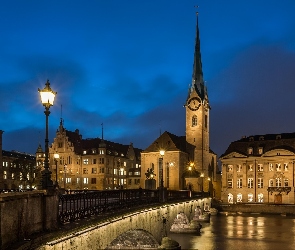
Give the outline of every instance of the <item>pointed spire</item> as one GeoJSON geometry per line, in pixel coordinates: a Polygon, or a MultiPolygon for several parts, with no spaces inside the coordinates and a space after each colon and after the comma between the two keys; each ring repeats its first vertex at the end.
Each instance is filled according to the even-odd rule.
{"type": "Polygon", "coordinates": [[[194,60],[192,78],[192,88],[191,90],[195,89],[200,97],[202,98],[200,99],[204,99],[206,92],[204,85],[203,75],[202,66],[201,56],[200,43],[199,27],[198,20],[198,12],[196,12],[197,19],[196,26],[196,38],[195,43],[194,60]]]}
{"type": "Polygon", "coordinates": [[[101,148],[105,148],[106,147],[106,143],[104,142],[103,133],[103,123],[101,123],[102,129],[102,138],[100,143],[99,144],[100,149],[101,148]]]}

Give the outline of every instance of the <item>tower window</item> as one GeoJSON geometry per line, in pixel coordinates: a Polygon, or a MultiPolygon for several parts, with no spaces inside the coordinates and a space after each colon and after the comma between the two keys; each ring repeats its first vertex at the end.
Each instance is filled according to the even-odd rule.
{"type": "Polygon", "coordinates": [[[205,116],[205,128],[207,128],[208,123],[208,119],[206,114],[205,116]]]}
{"type": "Polygon", "coordinates": [[[197,126],[197,116],[194,115],[192,118],[192,127],[197,126]]]}

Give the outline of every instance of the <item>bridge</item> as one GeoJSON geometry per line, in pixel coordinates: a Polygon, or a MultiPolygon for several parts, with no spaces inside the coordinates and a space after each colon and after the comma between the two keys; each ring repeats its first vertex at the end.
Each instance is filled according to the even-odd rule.
{"type": "Polygon", "coordinates": [[[89,191],[76,191],[66,194],[51,193],[39,191],[35,191],[23,193],[5,194],[0,196],[1,227],[1,249],[56,249],[107,249],[122,248],[129,249],[135,246],[142,247],[157,248],[163,236],[167,235],[167,230],[169,230],[177,213],[184,212],[188,218],[192,218],[194,209],[198,205],[203,206],[208,193],[192,193],[188,190],[182,191],[170,191],[164,190],[164,195],[158,190],[147,190],[139,189],[134,190],[89,191]]]}

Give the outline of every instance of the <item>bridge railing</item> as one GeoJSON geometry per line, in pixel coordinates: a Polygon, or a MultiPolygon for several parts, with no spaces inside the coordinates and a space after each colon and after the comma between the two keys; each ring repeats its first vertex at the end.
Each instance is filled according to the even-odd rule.
{"type": "Polygon", "coordinates": [[[60,195],[59,200],[59,221],[62,223],[66,223],[92,216],[93,215],[103,215],[118,211],[123,209],[159,203],[169,201],[185,200],[205,197],[203,193],[197,193],[186,190],[170,190],[164,189],[165,195],[161,194],[159,189],[155,190],[141,189],[126,189],[124,190],[107,190],[103,191],[89,190],[79,190],[67,191],[67,194],[60,195]],[[165,197],[164,200],[161,198],[165,197]]]}
{"type": "Polygon", "coordinates": [[[159,194],[158,190],[134,189],[129,189],[127,190],[115,190],[97,191],[87,190],[79,191],[77,190],[68,192],[68,194],[60,195],[59,200],[59,219],[61,223],[71,222],[76,220],[85,218],[90,216],[113,212],[127,208],[135,207],[141,205],[155,203],[159,202],[159,194]]]}

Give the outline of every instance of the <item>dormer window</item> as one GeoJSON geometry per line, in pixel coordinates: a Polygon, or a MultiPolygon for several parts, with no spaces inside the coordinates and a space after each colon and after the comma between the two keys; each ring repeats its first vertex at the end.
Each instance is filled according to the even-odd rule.
{"type": "Polygon", "coordinates": [[[259,155],[263,154],[263,147],[259,147],[258,149],[258,153],[259,155]]]}
{"type": "Polygon", "coordinates": [[[249,141],[254,141],[254,137],[252,135],[250,138],[249,136],[249,141]]]}
{"type": "Polygon", "coordinates": [[[95,154],[96,153],[96,149],[92,149],[92,153],[95,154]]]}
{"type": "Polygon", "coordinates": [[[248,149],[248,155],[252,155],[253,153],[253,149],[254,148],[250,147],[248,149]]]}
{"type": "Polygon", "coordinates": [[[83,154],[86,154],[86,150],[85,151],[84,149],[83,154]]]}
{"type": "Polygon", "coordinates": [[[259,138],[260,141],[264,140],[264,138],[265,137],[261,136],[259,138]]]}
{"type": "Polygon", "coordinates": [[[277,140],[281,139],[281,135],[277,135],[276,138],[277,140]]]}

